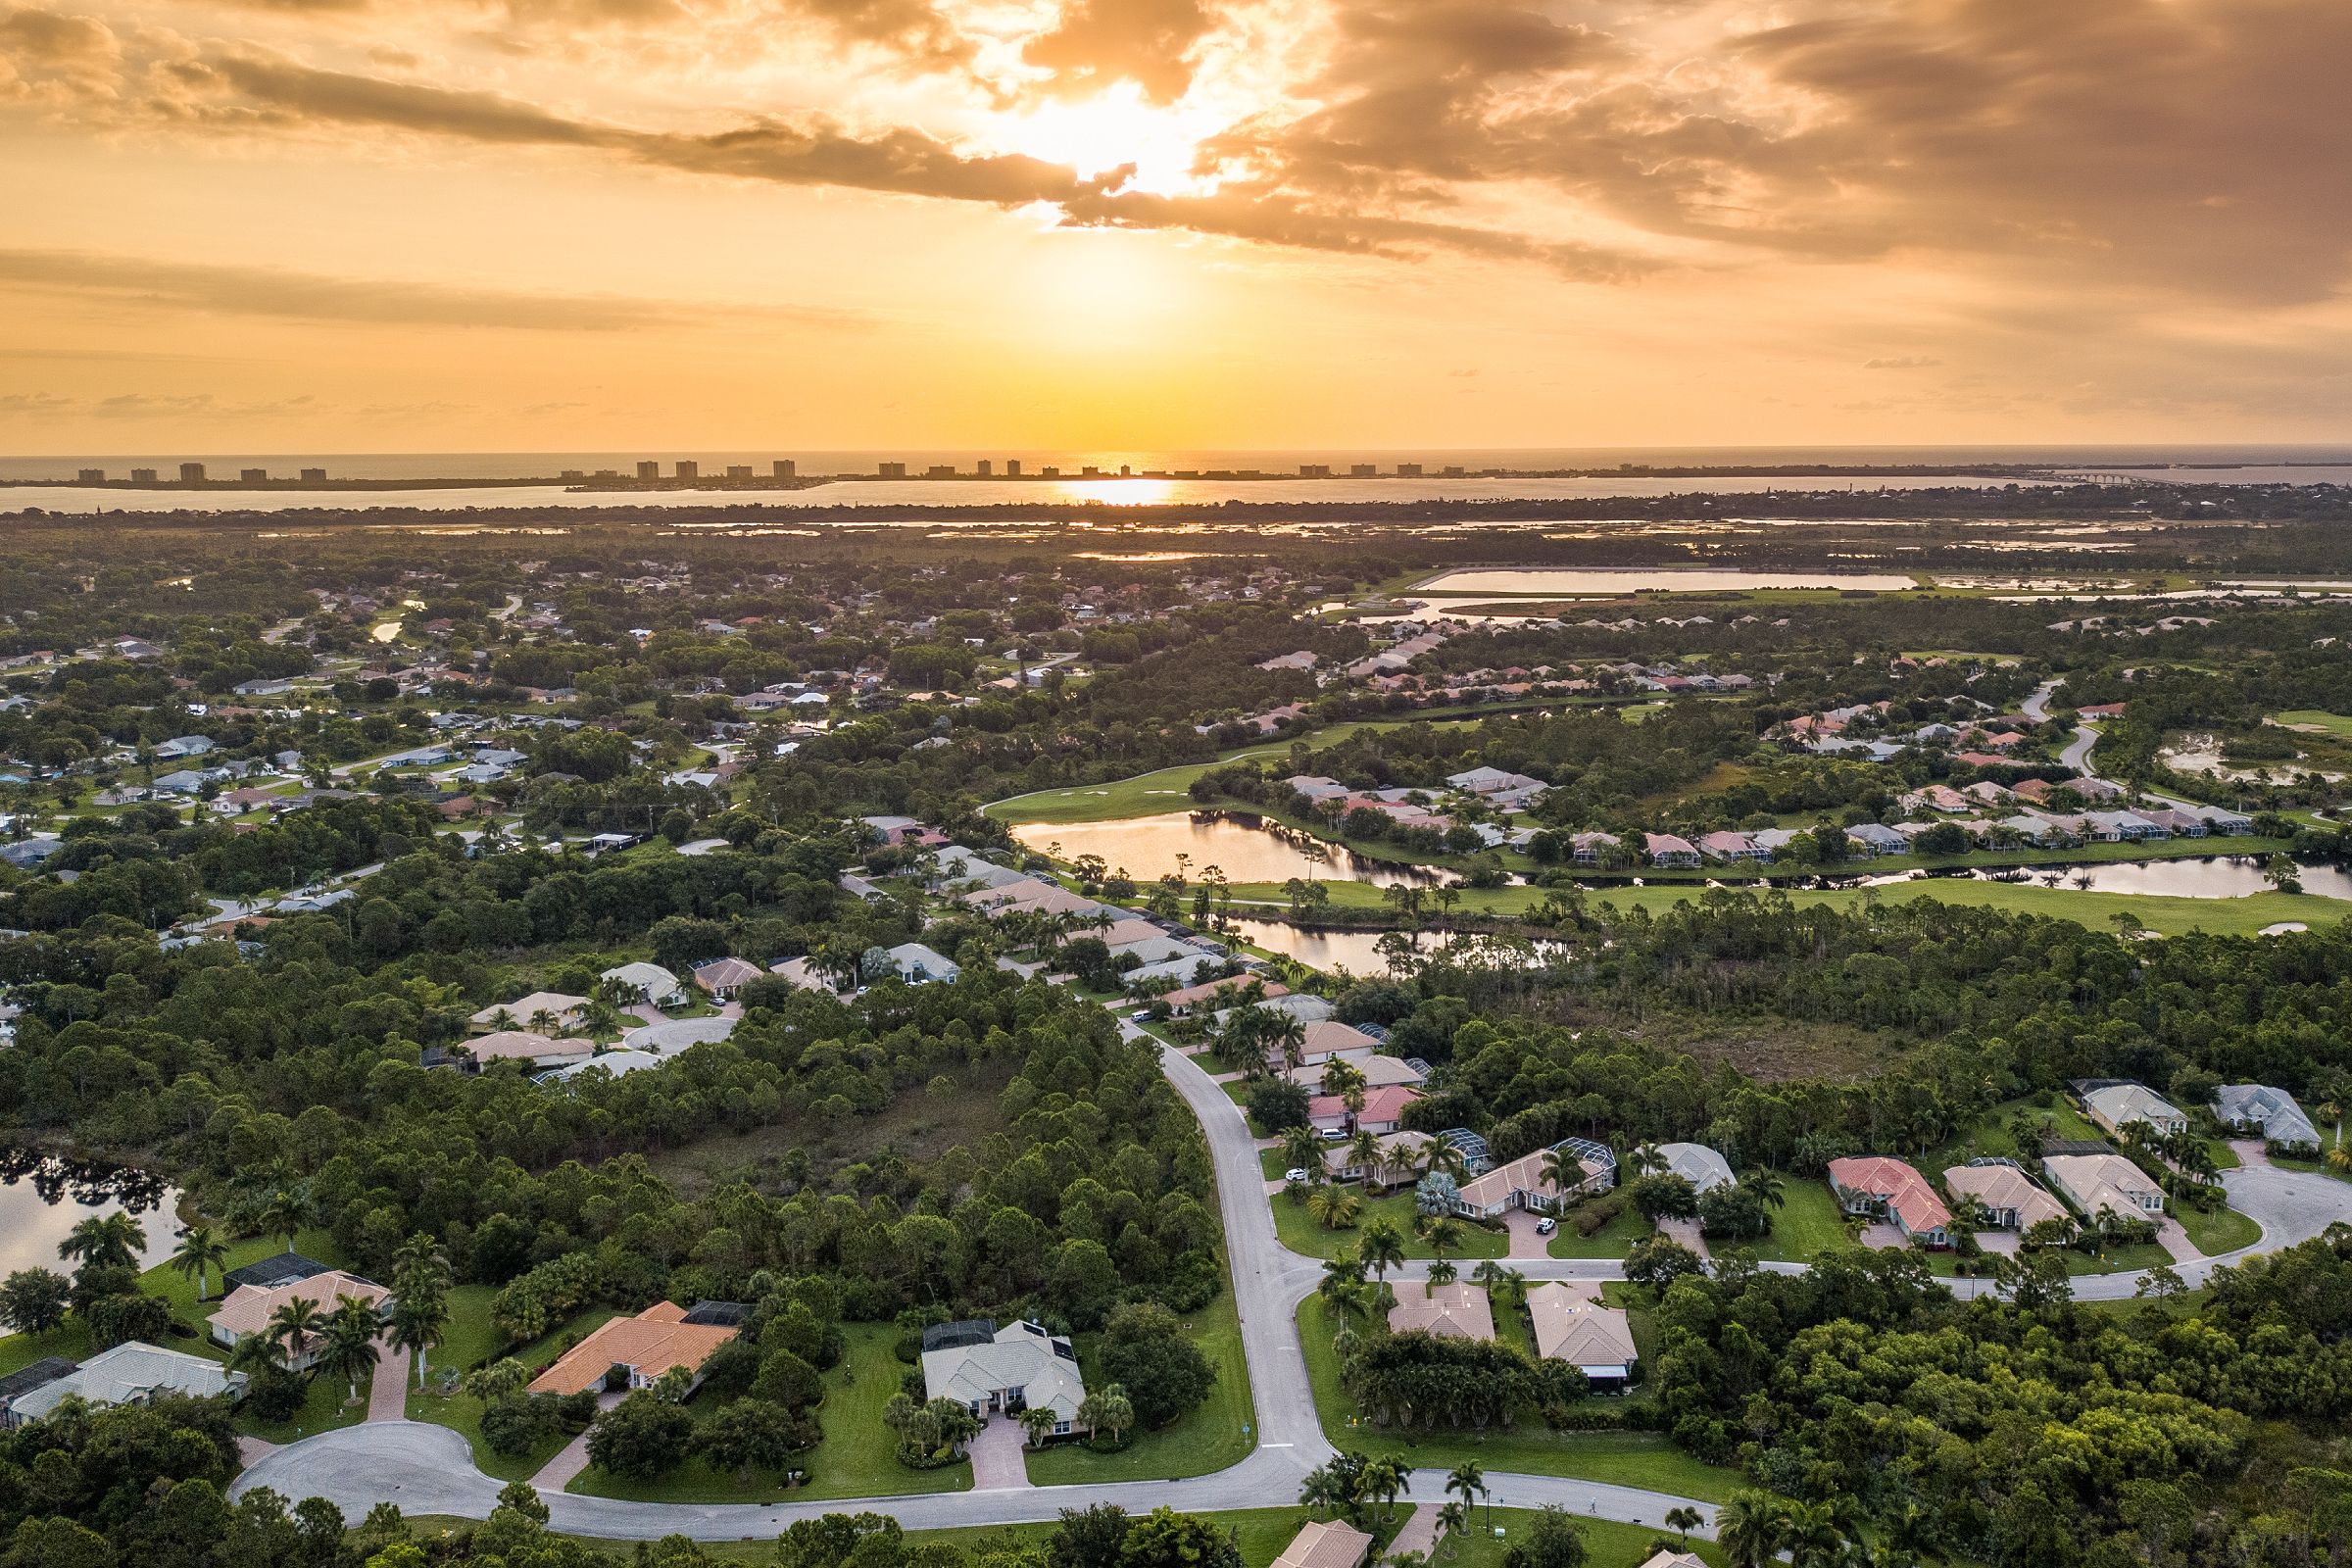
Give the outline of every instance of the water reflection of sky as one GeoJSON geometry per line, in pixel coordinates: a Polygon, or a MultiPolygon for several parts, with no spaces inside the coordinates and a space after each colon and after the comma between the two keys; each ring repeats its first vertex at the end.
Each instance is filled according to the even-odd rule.
{"type": "Polygon", "coordinates": [[[1258,826],[1256,818],[1176,811],[1131,819],[1092,823],[1030,823],[1011,827],[1012,836],[1026,847],[1070,861],[1087,855],[1100,856],[1110,869],[1145,883],[1179,871],[1196,881],[1212,865],[1230,882],[1282,882],[1292,879],[1366,882],[1382,886],[1441,880],[1442,874],[1369,860],[1306,836],[1258,826]]]}
{"type": "MultiPolygon", "coordinates": [[[[44,1267],[70,1273],[71,1265],[60,1260],[57,1246],[81,1219],[117,1212],[125,1206],[119,1199],[94,1188],[70,1184],[58,1192],[53,1201],[43,1196],[30,1176],[0,1181],[0,1277],[24,1268],[44,1267]]],[[[166,1190],[155,1203],[137,1215],[148,1238],[142,1268],[162,1261],[172,1247],[176,1227],[173,1212],[176,1195],[166,1190]]]]}
{"type": "MultiPolygon", "coordinates": [[[[2008,872],[1976,871],[1968,874],[1970,880],[2005,880],[2098,893],[2199,899],[2231,899],[2271,890],[2260,859],[2242,857],[2213,857],[2159,860],[2108,862],[2068,867],[2034,867],[2022,876],[2008,872]]],[[[2352,871],[2328,862],[2298,861],[2298,877],[2306,894],[2332,901],[2352,901],[2352,871]]],[[[1870,885],[1886,885],[1923,879],[1916,873],[1864,880],[1870,885]]]]}

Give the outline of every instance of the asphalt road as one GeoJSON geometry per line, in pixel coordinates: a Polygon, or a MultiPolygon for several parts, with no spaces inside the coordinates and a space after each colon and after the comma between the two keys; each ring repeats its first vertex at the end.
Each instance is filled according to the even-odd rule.
{"type": "MultiPolygon", "coordinates": [[[[832,1512],[884,1511],[911,1530],[1052,1521],[1062,1508],[1105,1500],[1140,1512],[1163,1505],[1200,1512],[1296,1504],[1302,1477],[1334,1452],[1320,1428],[1295,1312],[1322,1276],[1320,1261],[1290,1251],[1277,1240],[1256,1149],[1241,1110],[1193,1059],[1162,1046],[1163,1070],[1200,1119],[1211,1153],[1252,1393],[1255,1448],[1228,1470],[1186,1480],[1030,1488],[769,1504],[655,1504],[545,1492],[553,1529],[609,1540],[650,1540],[676,1533],[707,1541],[771,1537],[792,1522],[832,1512]]],[[[476,1470],[466,1439],[443,1427],[402,1420],[370,1422],[325,1433],[273,1451],[244,1471],[231,1488],[232,1497],[265,1486],[292,1499],[322,1495],[355,1519],[382,1500],[412,1512],[482,1518],[494,1507],[501,1484],[476,1470]]],[[[2179,1266],[2186,1284],[2200,1285],[2218,1265],[2309,1239],[2336,1221],[2352,1221],[2352,1187],[2322,1175],[2250,1164],[2223,1174],[2230,1202],[2264,1228],[2260,1247],[2179,1266]]],[[[1581,1480],[1490,1471],[1493,1502],[1518,1507],[1557,1505],[1589,1517],[1660,1527],[1667,1510],[1688,1505],[1712,1521],[1713,1506],[1677,1495],[1581,1480]]],[[[1532,1279],[1615,1280],[1623,1275],[1613,1260],[1516,1259],[1512,1266],[1532,1279]]],[[[2080,1276],[2073,1284],[2080,1299],[2123,1299],[2134,1296],[2141,1274],[2080,1276]]],[[[1408,1495],[1421,1501],[1442,1496],[1444,1471],[1416,1470],[1408,1495]]],[[[1964,1297],[1991,1289],[1988,1281],[1951,1281],[1964,1297]]],[[[1128,1038],[1150,1038],[1122,1017],[1117,1025],[1128,1038]]],[[[1424,1276],[1427,1264],[1407,1264],[1402,1277],[1424,1276]]]]}

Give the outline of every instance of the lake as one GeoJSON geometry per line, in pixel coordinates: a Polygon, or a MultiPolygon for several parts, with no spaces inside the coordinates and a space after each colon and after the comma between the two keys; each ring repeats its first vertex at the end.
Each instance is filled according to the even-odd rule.
{"type": "Polygon", "coordinates": [[[1411,592],[1453,595],[1621,596],[1642,590],[1681,592],[1728,592],[1774,589],[1845,589],[1884,592],[1908,591],[1917,585],[1908,574],[1826,571],[1774,572],[1726,569],[1640,568],[1494,568],[1454,570],[1415,585],[1411,592]]]}
{"type": "Polygon", "coordinates": [[[1363,882],[1381,886],[1442,883],[1452,874],[1374,860],[1244,812],[1172,812],[1123,820],[1088,823],[1026,823],[1009,829],[1022,846],[1069,861],[1088,855],[1100,856],[1110,868],[1142,884],[1181,870],[1193,882],[1211,866],[1220,870],[1228,881],[1281,883],[1291,879],[1363,882]]]}
{"type": "Polygon", "coordinates": [[[72,1272],[58,1255],[57,1246],[81,1219],[126,1210],[140,1221],[148,1239],[139,1266],[152,1267],[169,1256],[176,1241],[178,1193],[149,1173],[103,1166],[82,1165],[21,1152],[0,1152],[0,1276],[36,1266],[72,1272]]]}
{"type": "MultiPolygon", "coordinates": [[[[1387,962],[1377,950],[1384,932],[1375,930],[1304,928],[1280,921],[1239,918],[1231,922],[1245,941],[1259,948],[1284,955],[1319,971],[1331,972],[1343,967],[1356,976],[1387,974],[1387,962]]],[[[1566,951],[1561,944],[1545,941],[1531,943],[1494,941],[1480,933],[1466,933],[1452,939],[1489,957],[1507,952],[1514,962],[1540,963],[1554,952],[1566,951]]],[[[1426,958],[1448,945],[1446,937],[1424,931],[1418,934],[1417,952],[1426,958]]]]}
{"type": "MultiPolygon", "coordinates": [[[[2271,890],[2260,859],[2248,857],[2212,857],[2145,861],[2122,861],[2067,867],[2051,866],[2029,869],[2022,877],[2015,871],[1977,870],[1958,874],[1974,881],[2001,880],[2102,893],[2199,899],[2231,899],[2271,890]]],[[[2352,901],[2352,871],[2329,861],[2299,861],[2298,872],[2305,894],[2328,900],[2352,901]]],[[[1913,872],[1862,880],[1844,885],[1881,886],[1940,876],[1944,873],[1913,872]]]]}

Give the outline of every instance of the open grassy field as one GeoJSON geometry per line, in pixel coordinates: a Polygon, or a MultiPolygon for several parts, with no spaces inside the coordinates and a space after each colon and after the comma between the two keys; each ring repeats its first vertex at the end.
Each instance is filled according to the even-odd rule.
{"type": "Polygon", "coordinates": [[[1666,1492],[1708,1501],[1720,1501],[1741,1483],[1737,1472],[1704,1464],[1656,1435],[1630,1432],[1559,1433],[1525,1419],[1509,1430],[1404,1433],[1364,1424],[1339,1380],[1338,1358],[1331,1346],[1335,1327],[1323,1302],[1312,1296],[1300,1304],[1298,1319],[1307,1366],[1323,1429],[1335,1446],[1375,1455],[1393,1455],[1413,1466],[1450,1467],[1471,1460],[1490,1470],[1574,1477],[1666,1492]]]}
{"type": "MultiPolygon", "coordinates": [[[[972,1477],[968,1462],[927,1472],[910,1469],[896,1459],[897,1438],[881,1421],[881,1410],[898,1389],[907,1366],[895,1356],[896,1327],[884,1324],[846,1324],[847,1346],[843,1363],[822,1375],[826,1395],[816,1413],[823,1437],[815,1448],[794,1460],[810,1478],[802,1488],[786,1489],[776,1477],[762,1474],[746,1487],[730,1472],[715,1472],[700,1458],[690,1458],[665,1475],[648,1481],[616,1477],[591,1465],[565,1490],[600,1496],[666,1502],[803,1500],[888,1495],[969,1490],[972,1477]]],[[[705,1396],[685,1406],[700,1422],[723,1407],[723,1402],[705,1396]]]]}
{"type": "MultiPolygon", "coordinates": [[[[1252,1448],[1253,1408],[1248,1368],[1234,1296],[1228,1288],[1209,1306],[1186,1320],[1194,1341],[1217,1368],[1217,1379],[1202,1406],[1159,1431],[1134,1434],[1127,1447],[1116,1454],[1094,1453],[1078,1443],[1058,1443],[1027,1456],[1028,1477],[1036,1485],[1082,1485],[1130,1480],[1170,1480],[1211,1473],[1241,1461],[1252,1448]]],[[[1089,1389],[1102,1387],[1097,1358],[1100,1336],[1088,1335],[1075,1342],[1089,1389]]]]}
{"type": "MultiPolygon", "coordinates": [[[[1333,1230],[1324,1228],[1300,1202],[1295,1203],[1279,1193],[1271,1200],[1278,1237],[1287,1248],[1306,1255],[1330,1258],[1355,1247],[1365,1227],[1381,1219],[1396,1227],[1404,1240],[1405,1256],[1423,1260],[1437,1255],[1412,1232],[1415,1213],[1410,1189],[1366,1200],[1354,1227],[1333,1230]]],[[[1506,1237],[1463,1222],[1458,1228],[1459,1244],[1451,1255],[1458,1260],[1503,1257],[1508,1250],[1506,1237]]]]}
{"type": "Polygon", "coordinates": [[[2341,740],[2352,741],[2352,717],[2324,710],[2309,710],[2284,711],[2269,715],[2269,722],[2290,728],[2311,730],[2341,740]]]}

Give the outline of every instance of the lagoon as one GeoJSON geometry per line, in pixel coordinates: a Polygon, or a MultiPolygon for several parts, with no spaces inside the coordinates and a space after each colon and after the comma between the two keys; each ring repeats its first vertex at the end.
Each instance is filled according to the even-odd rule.
{"type": "Polygon", "coordinates": [[[1371,859],[1248,812],[1172,812],[1106,822],[1041,822],[1013,825],[1011,835],[1026,848],[1069,861],[1088,855],[1099,856],[1113,872],[1143,883],[1178,873],[1195,882],[1212,866],[1230,882],[1283,882],[1292,879],[1363,882],[1379,886],[1439,883],[1450,880],[1451,873],[1371,859]]]}
{"type": "Polygon", "coordinates": [[[142,1270],[164,1261],[173,1248],[178,1227],[175,1216],[178,1193],[145,1171],[82,1165],[18,1152],[0,1154],[0,1276],[37,1266],[70,1273],[57,1251],[58,1244],[83,1219],[126,1210],[139,1220],[147,1241],[138,1265],[142,1270]]]}

